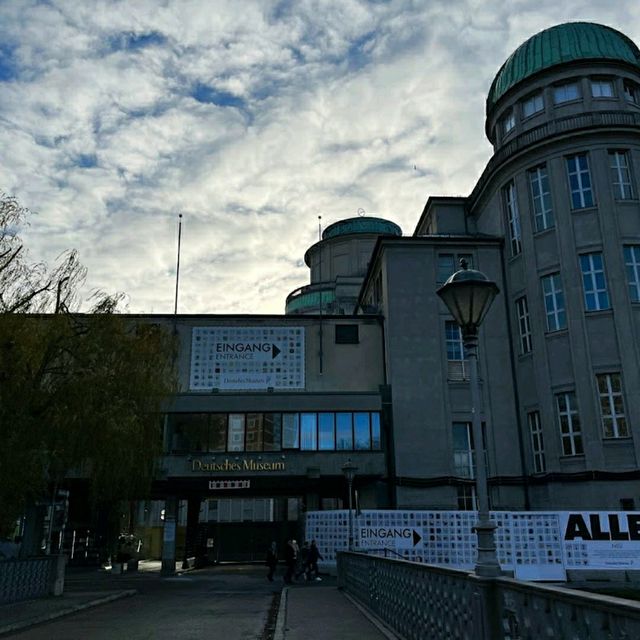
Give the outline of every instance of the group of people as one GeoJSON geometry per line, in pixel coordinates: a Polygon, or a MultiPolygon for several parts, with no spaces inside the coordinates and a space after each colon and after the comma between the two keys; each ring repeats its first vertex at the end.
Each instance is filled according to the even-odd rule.
{"type": "MultiPolygon", "coordinates": [[[[315,540],[304,542],[301,549],[295,539],[291,539],[287,541],[284,552],[284,559],[286,567],[284,578],[285,583],[289,584],[303,576],[306,581],[315,580],[320,581],[318,565],[318,560],[324,559],[317,546],[315,540]]],[[[278,561],[278,551],[276,542],[272,542],[271,547],[268,549],[266,563],[269,568],[267,579],[273,581],[278,561]]]]}

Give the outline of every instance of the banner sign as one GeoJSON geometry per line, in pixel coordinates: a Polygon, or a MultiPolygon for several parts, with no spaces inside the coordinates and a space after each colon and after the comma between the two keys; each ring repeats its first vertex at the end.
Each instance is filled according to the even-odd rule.
{"type": "Polygon", "coordinates": [[[632,512],[560,512],[560,521],[567,569],[640,569],[640,514],[632,512]]]}
{"type": "MultiPolygon", "coordinates": [[[[498,559],[502,568],[513,572],[517,578],[529,580],[565,580],[567,570],[588,570],[599,569],[640,570],[640,513],[636,512],[491,512],[491,520],[496,523],[495,537],[498,559]]],[[[380,555],[472,571],[476,561],[477,536],[472,530],[477,521],[477,514],[471,511],[366,510],[352,514],[353,538],[357,550],[380,555]]],[[[316,541],[326,562],[335,562],[336,552],[348,548],[348,510],[310,512],[306,513],[306,537],[316,541]]]]}
{"type": "Polygon", "coordinates": [[[190,381],[190,390],[209,391],[213,389],[228,390],[304,389],[305,381],[305,335],[303,327],[262,327],[211,326],[207,327],[193,327],[192,334],[190,381]]]}

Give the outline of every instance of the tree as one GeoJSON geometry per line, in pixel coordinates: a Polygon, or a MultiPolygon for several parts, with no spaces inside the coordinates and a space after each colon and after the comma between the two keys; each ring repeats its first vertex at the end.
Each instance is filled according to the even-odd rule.
{"type": "Polygon", "coordinates": [[[6,523],[21,513],[26,501],[59,487],[71,473],[87,478],[95,501],[110,502],[144,496],[149,489],[161,444],[160,410],[173,389],[173,335],[154,323],[136,320],[118,313],[121,297],[95,293],[89,314],[76,311],[79,290],[86,274],[74,251],[63,255],[53,269],[30,263],[19,233],[29,214],[12,198],[0,198],[0,443],[0,518],[6,523]]]}

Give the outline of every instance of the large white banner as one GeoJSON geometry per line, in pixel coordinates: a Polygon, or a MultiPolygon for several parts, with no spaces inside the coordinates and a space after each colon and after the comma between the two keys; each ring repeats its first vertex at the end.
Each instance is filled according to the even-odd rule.
{"type": "Polygon", "coordinates": [[[640,569],[640,514],[633,512],[560,512],[560,522],[567,569],[619,569],[636,570],[640,569]]]}
{"type": "Polygon", "coordinates": [[[254,327],[214,326],[210,327],[193,327],[192,332],[192,341],[190,379],[190,390],[209,391],[213,389],[230,390],[303,389],[305,384],[304,327],[254,327]]]}
{"type": "MultiPolygon", "coordinates": [[[[495,538],[499,563],[504,570],[513,571],[517,578],[532,580],[564,580],[567,570],[618,569],[623,570],[640,569],[640,512],[491,512],[491,519],[496,523],[495,538]]],[[[477,520],[477,513],[469,511],[367,510],[352,515],[353,535],[356,550],[413,561],[471,570],[475,566],[477,538],[473,530],[477,520]]],[[[335,562],[336,552],[348,548],[348,510],[308,512],[306,519],[306,538],[316,540],[323,556],[328,563],[335,562]]]]}

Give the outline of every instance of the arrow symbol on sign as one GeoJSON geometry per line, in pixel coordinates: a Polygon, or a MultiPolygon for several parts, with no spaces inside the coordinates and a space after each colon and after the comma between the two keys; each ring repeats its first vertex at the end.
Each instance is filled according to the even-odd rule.
{"type": "Polygon", "coordinates": [[[275,344],[272,344],[272,359],[274,359],[278,356],[281,351],[275,344]]]}
{"type": "Polygon", "coordinates": [[[418,542],[420,542],[422,538],[418,533],[417,531],[413,530],[412,533],[413,542],[413,546],[416,546],[418,542]]]}

